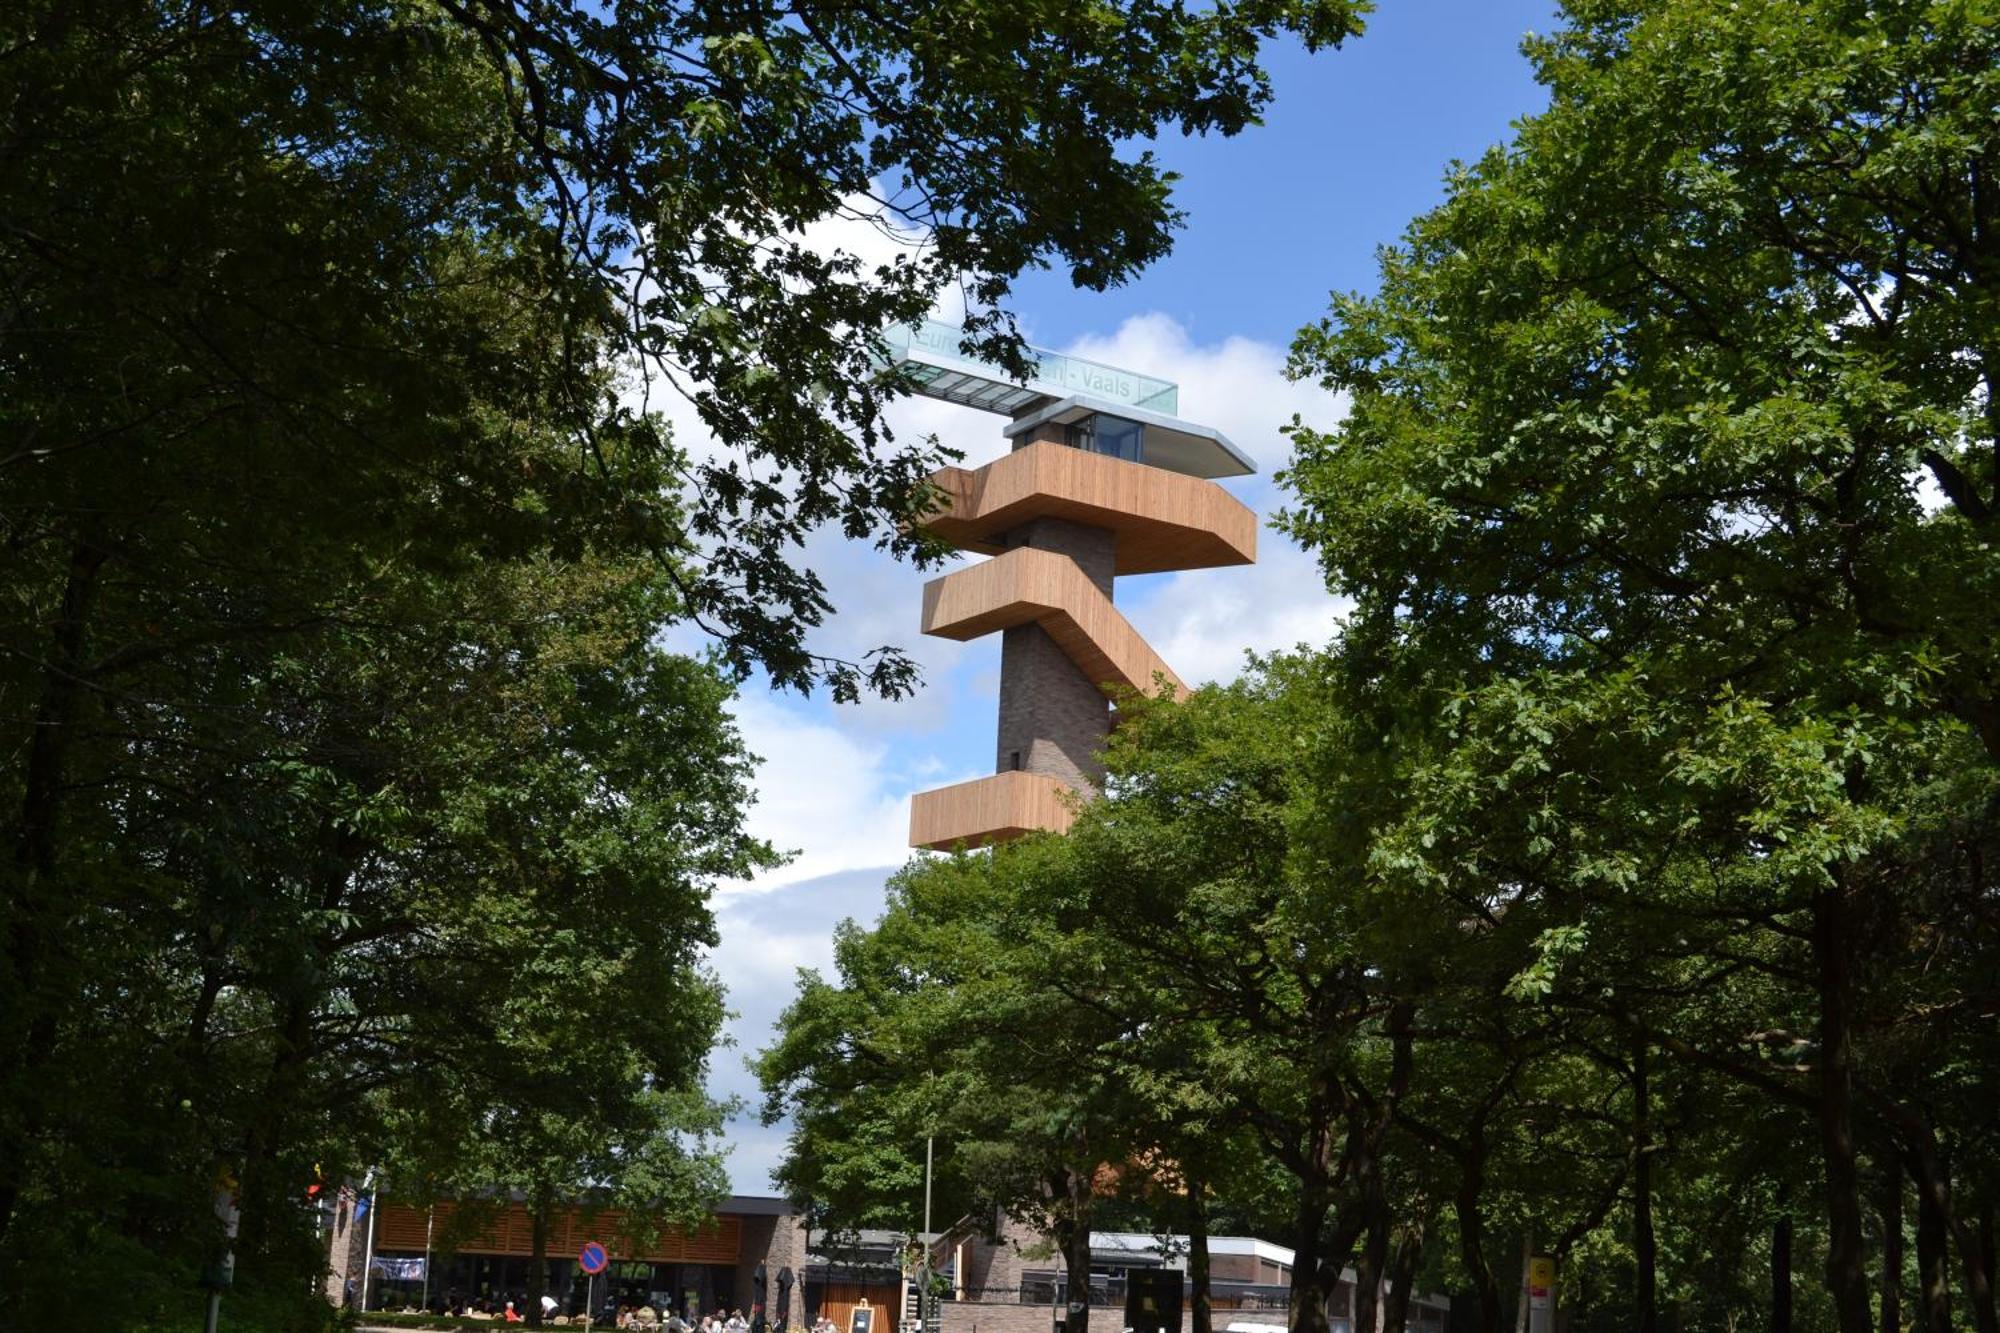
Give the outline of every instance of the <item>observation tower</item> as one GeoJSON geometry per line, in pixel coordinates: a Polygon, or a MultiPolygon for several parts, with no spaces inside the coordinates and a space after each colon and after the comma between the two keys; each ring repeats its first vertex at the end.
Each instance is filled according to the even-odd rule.
{"type": "Polygon", "coordinates": [[[926,395],[1005,416],[1010,452],[981,469],[945,468],[931,478],[943,497],[924,528],[959,549],[992,557],[928,582],[923,593],[922,633],[964,641],[994,633],[1003,635],[995,774],[913,796],[910,845],[936,850],[987,845],[1038,830],[1062,831],[1074,818],[1071,797],[1092,798],[1104,774],[1096,756],[1115,721],[1111,694],[1120,687],[1152,694],[1160,680],[1177,693],[1184,685],[1113,604],[1116,576],[1255,563],[1256,516],[1214,480],[1254,473],[1251,461],[1216,430],[1178,419],[1178,386],[1158,378],[1034,348],[1035,373],[1025,386],[959,351],[960,331],[947,323],[930,322],[892,332],[891,350],[926,395]]]}

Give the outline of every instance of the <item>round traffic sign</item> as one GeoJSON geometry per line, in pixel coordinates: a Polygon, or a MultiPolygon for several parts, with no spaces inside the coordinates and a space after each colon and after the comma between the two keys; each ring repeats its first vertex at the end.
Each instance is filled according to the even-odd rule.
{"type": "Polygon", "coordinates": [[[586,1274],[595,1275],[604,1270],[608,1262],[608,1256],[604,1246],[593,1241],[583,1245],[578,1256],[579,1265],[586,1274]]]}

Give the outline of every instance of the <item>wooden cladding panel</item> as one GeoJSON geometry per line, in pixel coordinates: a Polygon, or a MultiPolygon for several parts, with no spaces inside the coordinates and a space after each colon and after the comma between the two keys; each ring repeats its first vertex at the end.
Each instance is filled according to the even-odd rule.
{"type": "Polygon", "coordinates": [[[1131,574],[1246,564],[1256,561],[1256,514],[1213,482],[1053,443],[1035,443],[1019,449],[979,469],[945,468],[930,478],[944,495],[939,509],[923,526],[956,547],[997,555],[1002,534],[1036,517],[1052,517],[1112,530],[1116,535],[1116,574],[1131,574]]]}
{"type": "MultiPolygon", "coordinates": [[[[378,1205],[375,1242],[377,1249],[385,1251],[422,1251],[427,1247],[426,1210],[391,1203],[378,1205]]],[[[440,1208],[441,1212],[447,1209],[447,1205],[440,1208]]]]}
{"type": "MultiPolygon", "coordinates": [[[[551,1258],[573,1257],[587,1240],[603,1242],[617,1260],[735,1264],[741,1248],[741,1218],[727,1215],[692,1233],[670,1227],[642,1251],[635,1248],[625,1234],[625,1213],[612,1208],[588,1212],[571,1208],[557,1213],[551,1220],[547,1249],[551,1258]]],[[[472,1238],[457,1240],[455,1253],[530,1256],[533,1250],[532,1222],[524,1204],[512,1203],[501,1209],[472,1238]]],[[[381,1251],[423,1251],[426,1247],[426,1211],[412,1205],[382,1204],[376,1226],[376,1248],[381,1251]]],[[[441,1202],[435,1209],[432,1239],[441,1248],[449,1236],[455,1205],[441,1202]]]]}
{"type": "Polygon", "coordinates": [[[1039,623],[1093,684],[1120,686],[1152,694],[1156,676],[1164,676],[1176,694],[1185,689],[1178,677],[1068,555],[1030,547],[1015,547],[989,560],[928,582],[924,590],[921,632],[963,641],[1026,623],[1039,623]]]}
{"type": "Polygon", "coordinates": [[[1077,792],[1054,777],[1026,771],[1009,771],[912,796],[910,845],[945,852],[961,844],[974,848],[1018,837],[1032,831],[1065,832],[1074,821],[1077,792]]]}
{"type": "Polygon", "coordinates": [[[819,1283],[814,1282],[819,1311],[845,1333],[849,1326],[851,1312],[865,1300],[875,1312],[872,1324],[877,1333],[893,1333],[900,1327],[902,1292],[901,1283],[866,1283],[834,1281],[825,1283],[823,1295],[819,1283]]]}

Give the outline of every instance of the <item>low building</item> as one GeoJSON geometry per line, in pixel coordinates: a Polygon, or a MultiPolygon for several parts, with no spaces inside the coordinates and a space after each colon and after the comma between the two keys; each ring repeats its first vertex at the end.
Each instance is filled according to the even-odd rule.
{"type": "MultiPolygon", "coordinates": [[[[1292,1249],[1253,1237],[1213,1236],[1208,1239],[1212,1323],[1217,1333],[1260,1333],[1285,1327],[1294,1257],[1292,1249]]],[[[1044,1333],[1068,1302],[1068,1283],[1056,1258],[1022,1261],[1016,1291],[990,1287],[967,1294],[960,1310],[944,1309],[941,1333],[1044,1333]],[[982,1320],[978,1306],[1004,1305],[1040,1312],[1033,1320],[1010,1318],[990,1309],[982,1320]]],[[[1124,1311],[1132,1276],[1137,1272],[1188,1269],[1189,1237],[1100,1231],[1092,1236],[1091,1299],[1094,1310],[1124,1311]]],[[[1445,1333],[1451,1306],[1443,1295],[1419,1293],[1412,1298],[1409,1333],[1445,1333]]],[[[1331,1333],[1355,1333],[1351,1324],[1356,1273],[1348,1267],[1333,1294],[1329,1312],[1331,1333]]],[[[1188,1328],[1189,1318],[1184,1297],[1181,1328],[1188,1328]]]]}
{"type": "MultiPolygon", "coordinates": [[[[709,1224],[690,1230],[670,1228],[648,1235],[616,1209],[578,1206],[559,1210],[548,1226],[546,1290],[565,1315],[578,1315],[612,1305],[643,1304],[695,1314],[753,1308],[757,1269],[765,1269],[767,1302],[775,1311],[782,1276],[795,1279],[804,1266],[804,1233],[791,1207],[779,1198],[734,1195],[719,1208],[709,1224]],[[593,1278],[583,1272],[578,1254],[592,1241],[606,1249],[607,1267],[593,1278]]],[[[366,1309],[436,1309],[481,1302],[496,1310],[510,1300],[524,1308],[534,1253],[532,1219],[521,1198],[420,1206],[383,1196],[375,1201],[373,1219],[356,1222],[351,1215],[334,1218],[328,1294],[338,1302],[350,1288],[360,1300],[359,1277],[366,1270],[366,1309]]]]}
{"type": "MultiPolygon", "coordinates": [[[[915,1329],[918,1309],[910,1277],[917,1253],[907,1235],[890,1231],[808,1235],[802,1217],[782,1198],[738,1195],[725,1201],[708,1225],[635,1239],[616,1209],[576,1207],[559,1211],[549,1227],[547,1291],[567,1317],[638,1303],[688,1317],[740,1309],[749,1314],[759,1302],[758,1269],[763,1268],[762,1304],[772,1325],[808,1324],[823,1315],[847,1333],[858,1309],[870,1309],[872,1333],[915,1329]],[[579,1253],[590,1241],[605,1247],[608,1263],[594,1279],[581,1272],[579,1253]]],[[[377,1196],[370,1219],[367,1197],[343,1189],[330,1228],[329,1301],[361,1300],[360,1274],[367,1269],[366,1309],[442,1309],[465,1303],[526,1306],[533,1251],[532,1219],[521,1199],[425,1207],[377,1196]]],[[[967,1219],[945,1232],[932,1248],[931,1265],[948,1293],[939,1303],[936,1333],[1052,1333],[1069,1299],[1069,1280],[1047,1243],[1016,1225],[1001,1225],[997,1240],[967,1219]]],[[[1294,1255],[1285,1247],[1253,1237],[1217,1236],[1209,1238],[1211,1302],[1216,1333],[1261,1333],[1284,1326],[1294,1255]]],[[[1090,1293],[1099,1330],[1118,1331],[1134,1272],[1186,1271],[1188,1237],[1101,1231],[1093,1236],[1090,1293]]],[[[1412,1302],[1410,1333],[1444,1333],[1450,1311],[1445,1298],[1419,1294],[1412,1302]]],[[[1354,1274],[1350,1268],[1333,1295],[1331,1333],[1355,1333],[1351,1326],[1354,1274]]]]}

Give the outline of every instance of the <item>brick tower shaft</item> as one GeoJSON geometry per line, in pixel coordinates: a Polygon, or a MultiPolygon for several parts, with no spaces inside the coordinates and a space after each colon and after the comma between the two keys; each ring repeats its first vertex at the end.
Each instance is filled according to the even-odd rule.
{"type": "MultiPolygon", "coordinates": [[[[1012,626],[1003,632],[995,772],[1023,771],[1051,776],[1076,789],[1096,788],[1104,775],[1098,758],[1111,724],[1111,702],[1103,687],[1088,678],[1039,623],[1012,626]]],[[[1005,534],[1004,545],[1052,551],[1071,559],[1108,601],[1112,598],[1116,537],[1110,530],[1053,518],[1039,518],[1005,534]]]]}

